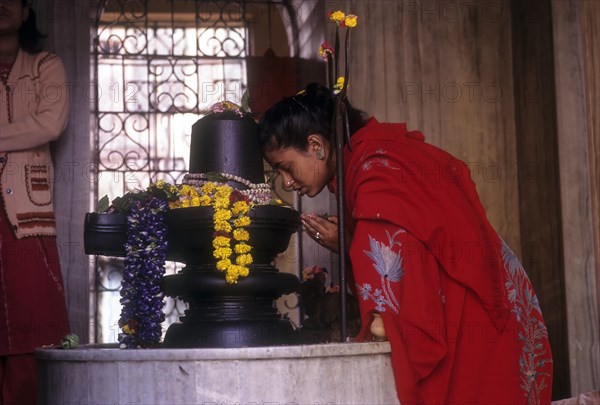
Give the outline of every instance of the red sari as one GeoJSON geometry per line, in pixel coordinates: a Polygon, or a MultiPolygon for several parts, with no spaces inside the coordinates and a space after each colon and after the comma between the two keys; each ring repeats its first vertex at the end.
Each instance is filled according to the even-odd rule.
{"type": "Polygon", "coordinates": [[[552,382],[552,360],[546,329],[535,293],[520,262],[489,224],[466,165],[442,150],[426,143],[421,132],[409,132],[404,124],[385,124],[372,120],[351,138],[351,151],[346,149],[344,156],[346,183],[345,200],[350,231],[353,235],[349,252],[356,292],[359,299],[363,328],[357,337],[359,341],[371,340],[369,328],[374,311],[381,314],[392,350],[392,363],[399,401],[404,404],[550,404],[552,382]]]}

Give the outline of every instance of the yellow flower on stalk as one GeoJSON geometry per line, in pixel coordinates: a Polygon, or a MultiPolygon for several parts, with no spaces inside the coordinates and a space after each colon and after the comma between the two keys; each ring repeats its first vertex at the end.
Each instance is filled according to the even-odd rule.
{"type": "Polygon", "coordinates": [[[345,13],[339,10],[337,10],[329,13],[329,19],[339,25],[344,19],[345,17],[345,13]]]}
{"type": "Polygon", "coordinates": [[[345,81],[345,80],[344,76],[341,76],[337,78],[337,81],[333,88],[334,93],[339,93],[343,88],[345,81]]]}
{"type": "Polygon", "coordinates": [[[334,51],[332,47],[325,41],[320,45],[319,49],[319,53],[322,58],[326,61],[328,60],[328,55],[331,55],[333,58],[334,52],[334,51]]]}
{"type": "Polygon", "coordinates": [[[349,28],[353,28],[357,26],[357,16],[352,14],[348,14],[344,19],[341,24],[341,26],[349,28]]]}

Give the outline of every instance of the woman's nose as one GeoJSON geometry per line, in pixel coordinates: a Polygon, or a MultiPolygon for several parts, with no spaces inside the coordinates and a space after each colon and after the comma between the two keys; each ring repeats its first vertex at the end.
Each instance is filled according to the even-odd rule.
{"type": "Polygon", "coordinates": [[[290,187],[294,184],[294,180],[290,175],[286,174],[282,174],[282,177],[284,186],[289,188],[290,187]]]}

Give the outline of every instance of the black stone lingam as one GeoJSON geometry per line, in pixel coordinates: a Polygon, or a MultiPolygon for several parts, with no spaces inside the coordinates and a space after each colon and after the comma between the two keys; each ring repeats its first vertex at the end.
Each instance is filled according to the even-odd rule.
{"type": "Polygon", "coordinates": [[[225,112],[206,116],[193,124],[190,148],[190,173],[199,173],[222,172],[239,176],[254,183],[261,183],[265,182],[262,156],[258,136],[258,127],[254,120],[248,117],[240,117],[232,112],[225,112]]]}
{"type": "Polygon", "coordinates": [[[250,267],[250,276],[241,279],[235,284],[227,284],[223,274],[215,269],[215,260],[212,256],[212,238],[213,232],[212,209],[204,207],[172,210],[168,213],[169,240],[175,248],[173,253],[187,265],[178,274],[167,276],[163,279],[163,288],[166,295],[178,297],[190,305],[179,322],[171,325],[167,331],[164,342],[165,347],[236,347],[273,345],[294,343],[297,335],[290,323],[279,315],[273,301],[283,294],[295,292],[300,282],[296,276],[278,271],[271,263],[277,253],[282,252],[287,248],[291,234],[298,228],[298,214],[290,209],[270,205],[254,207],[250,214],[252,223],[248,228],[254,262],[250,267]]]}
{"type": "MultiPolygon", "coordinates": [[[[163,277],[162,287],[165,294],[187,302],[189,307],[179,321],[171,325],[166,332],[163,346],[173,348],[230,348],[292,344],[297,342],[297,334],[291,323],[277,312],[274,301],[282,295],[295,292],[300,284],[296,275],[279,272],[273,265],[274,258],[286,249],[292,235],[300,225],[300,214],[293,209],[276,205],[255,205],[249,213],[251,225],[247,227],[252,247],[253,262],[249,267],[251,273],[234,284],[227,283],[224,274],[216,269],[212,243],[214,232],[212,207],[194,207],[169,210],[166,216],[168,231],[168,259],[184,263],[185,267],[176,274],[163,277]]],[[[256,183],[264,182],[263,162],[259,144],[257,124],[250,117],[241,117],[231,112],[209,114],[193,124],[190,154],[190,173],[228,173],[256,183]]],[[[109,219],[101,214],[87,214],[85,229],[86,253],[124,256],[123,242],[126,229],[123,215],[109,219]]],[[[248,186],[231,180],[232,187],[242,190],[248,186]]]]}

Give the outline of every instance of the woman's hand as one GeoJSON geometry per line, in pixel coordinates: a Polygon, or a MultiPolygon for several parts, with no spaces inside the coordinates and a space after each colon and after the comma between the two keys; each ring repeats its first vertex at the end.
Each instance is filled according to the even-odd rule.
{"type": "Polygon", "coordinates": [[[333,252],[339,252],[338,229],[338,218],[335,216],[322,216],[312,213],[307,214],[303,213],[301,216],[302,223],[307,234],[318,243],[333,252]]]}

